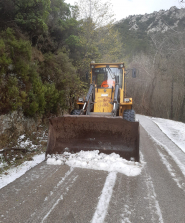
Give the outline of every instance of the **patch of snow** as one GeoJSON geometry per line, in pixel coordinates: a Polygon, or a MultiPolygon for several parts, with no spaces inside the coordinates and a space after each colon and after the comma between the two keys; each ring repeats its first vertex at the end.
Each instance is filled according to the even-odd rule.
{"type": "Polygon", "coordinates": [[[48,159],[47,160],[47,164],[56,165],[60,165],[65,163],[62,161],[62,160],[54,158],[50,158],[48,159]]]}
{"type": "Polygon", "coordinates": [[[21,140],[25,138],[25,134],[24,134],[20,136],[19,139],[21,140]]]}
{"type": "Polygon", "coordinates": [[[27,171],[43,161],[44,161],[45,157],[45,154],[44,153],[39,155],[34,156],[32,161],[27,161],[22,164],[19,166],[11,169],[7,171],[7,175],[3,174],[0,175],[0,189],[4,187],[15,180],[16,179],[20,177],[27,172],[27,171]]]}
{"type": "Polygon", "coordinates": [[[185,123],[175,121],[166,119],[158,118],[152,118],[152,119],[159,127],[174,143],[184,152],[185,152],[185,123]]]}
{"type": "Polygon", "coordinates": [[[63,164],[64,163],[72,167],[77,167],[90,169],[101,170],[112,172],[118,172],[124,174],[128,176],[135,176],[140,174],[142,169],[143,165],[137,162],[129,161],[126,160],[122,158],[117,154],[113,153],[109,155],[102,153],[99,154],[99,150],[96,150],[92,151],[80,151],[79,153],[73,154],[67,152],[63,152],[65,153],[61,155],[58,154],[53,157],[48,156],[47,163],[47,164],[54,165],[59,165],[59,163],[63,164]]]}
{"type": "Polygon", "coordinates": [[[17,143],[17,147],[24,148],[28,147],[29,145],[29,149],[35,149],[39,146],[38,145],[34,145],[30,139],[28,137],[24,142],[23,140],[25,139],[25,135],[21,135],[18,140],[17,143]]]}
{"type": "Polygon", "coordinates": [[[3,168],[4,167],[4,163],[0,163],[0,168],[3,168]]]}
{"type": "Polygon", "coordinates": [[[3,154],[0,154],[0,168],[5,168],[3,167],[8,166],[8,163],[3,160],[3,154]]]}
{"type": "Polygon", "coordinates": [[[101,195],[95,212],[93,218],[91,222],[94,223],[103,223],[106,215],[107,213],[108,208],[109,204],[112,194],[115,183],[116,182],[117,174],[116,172],[113,172],[109,173],[106,179],[101,195]]]}
{"type": "Polygon", "coordinates": [[[0,162],[0,168],[5,168],[3,167],[8,166],[8,163],[6,162],[0,162]]]}

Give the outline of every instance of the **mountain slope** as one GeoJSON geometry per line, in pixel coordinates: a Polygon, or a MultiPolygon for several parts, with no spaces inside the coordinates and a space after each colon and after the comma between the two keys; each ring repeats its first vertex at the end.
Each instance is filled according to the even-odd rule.
{"type": "Polygon", "coordinates": [[[124,23],[128,23],[128,26],[129,30],[137,30],[137,31],[141,30],[147,33],[148,34],[155,32],[159,32],[159,31],[163,33],[171,29],[181,29],[184,27],[185,23],[185,8],[178,9],[176,6],[172,7],[168,10],[161,10],[158,12],[154,12],[150,14],[130,16],[118,22],[118,24],[124,23]]]}
{"type": "Polygon", "coordinates": [[[132,15],[115,23],[115,28],[120,32],[123,44],[123,55],[129,57],[134,55],[140,52],[148,52],[150,48],[150,43],[151,39],[150,36],[157,33],[164,34],[171,31],[183,31],[185,26],[185,8],[179,9],[174,6],[167,10],[161,10],[158,12],[154,12],[150,14],[138,15],[132,15]]]}

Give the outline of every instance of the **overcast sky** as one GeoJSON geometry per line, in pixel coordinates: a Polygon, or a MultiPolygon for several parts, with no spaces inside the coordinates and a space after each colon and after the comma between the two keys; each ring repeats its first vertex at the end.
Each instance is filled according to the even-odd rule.
{"type": "MultiPolygon", "coordinates": [[[[178,0],[110,0],[113,6],[113,10],[115,15],[116,20],[120,20],[129,16],[130,15],[144,14],[147,13],[147,14],[151,13],[155,11],[158,11],[162,9],[167,10],[171,8],[173,6],[177,6],[175,7],[180,8],[180,6],[178,2],[178,0]]],[[[74,5],[74,2],[76,2],[79,0],[65,0],[66,3],[71,3],[69,4],[74,5]]],[[[102,2],[106,1],[107,0],[102,0],[102,2]]]]}

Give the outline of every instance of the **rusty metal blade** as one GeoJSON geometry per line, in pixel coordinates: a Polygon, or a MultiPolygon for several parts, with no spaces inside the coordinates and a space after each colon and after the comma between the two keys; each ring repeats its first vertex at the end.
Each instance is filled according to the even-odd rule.
{"type": "Polygon", "coordinates": [[[115,152],[125,159],[129,160],[133,157],[137,161],[139,162],[139,122],[129,122],[125,120],[121,117],[94,117],[86,115],[82,116],[74,116],[66,115],[66,116],[55,118],[50,119],[48,143],[46,153],[46,157],[48,153],[49,154],[64,153],[66,146],[69,150],[69,152],[74,152],[93,150],[98,150],[101,152],[108,154],[115,152]]]}

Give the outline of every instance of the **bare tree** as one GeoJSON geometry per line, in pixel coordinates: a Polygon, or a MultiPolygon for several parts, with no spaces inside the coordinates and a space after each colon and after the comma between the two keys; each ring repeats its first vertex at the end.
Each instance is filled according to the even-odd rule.
{"type": "Polygon", "coordinates": [[[160,117],[173,119],[185,122],[185,63],[185,32],[172,31],[164,34],[159,33],[151,35],[152,45],[152,49],[147,55],[142,53],[139,54],[133,58],[129,66],[139,69],[139,73],[138,77],[134,80],[128,79],[127,81],[129,85],[127,88],[130,96],[134,96],[136,112],[148,115],[156,116],[160,117]]]}

